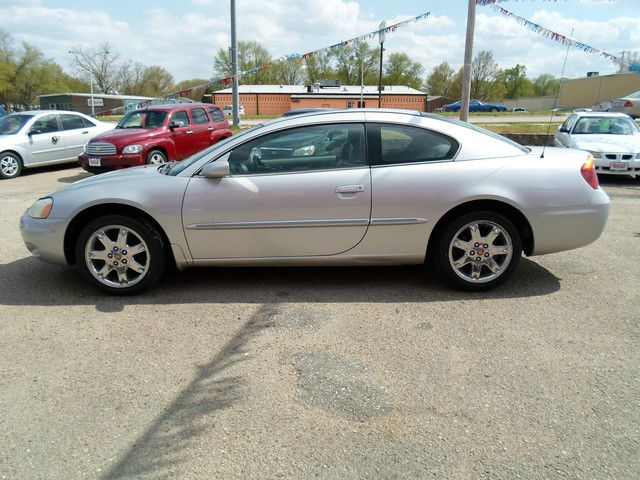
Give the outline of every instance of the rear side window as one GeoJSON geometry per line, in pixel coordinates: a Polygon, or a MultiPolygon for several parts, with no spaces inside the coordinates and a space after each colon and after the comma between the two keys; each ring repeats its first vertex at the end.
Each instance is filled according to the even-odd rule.
{"type": "Polygon", "coordinates": [[[82,117],[76,115],[68,114],[60,114],[60,118],[62,123],[63,130],[69,130],[85,128],[85,123],[82,117]]]}
{"type": "Polygon", "coordinates": [[[209,123],[209,119],[204,109],[202,108],[195,108],[191,110],[191,116],[195,124],[204,124],[209,123]]]}
{"type": "Polygon", "coordinates": [[[225,116],[224,115],[220,109],[216,107],[209,107],[209,112],[214,122],[220,122],[225,120],[225,116]]]}
{"type": "Polygon", "coordinates": [[[442,134],[421,128],[398,125],[371,125],[371,131],[373,152],[371,161],[373,165],[387,165],[409,163],[416,163],[433,161],[448,160],[453,158],[460,147],[457,141],[442,134]]]}
{"type": "Polygon", "coordinates": [[[176,112],[172,114],[171,121],[176,124],[177,124],[182,127],[188,126],[190,124],[186,111],[182,110],[176,112]]]}

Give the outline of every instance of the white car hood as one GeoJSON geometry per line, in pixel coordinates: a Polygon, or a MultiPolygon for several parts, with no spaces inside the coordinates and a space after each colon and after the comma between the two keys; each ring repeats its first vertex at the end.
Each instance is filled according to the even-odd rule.
{"type": "Polygon", "coordinates": [[[611,135],[607,134],[603,135],[591,134],[586,135],[580,135],[571,139],[572,147],[584,150],[599,152],[630,153],[640,153],[640,134],[634,135],[611,135]]]}

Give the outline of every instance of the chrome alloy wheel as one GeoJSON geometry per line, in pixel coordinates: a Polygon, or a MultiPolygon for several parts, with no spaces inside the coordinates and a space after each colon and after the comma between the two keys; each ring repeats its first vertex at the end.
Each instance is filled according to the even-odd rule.
{"type": "Polygon", "coordinates": [[[158,152],[154,152],[153,154],[149,156],[149,158],[148,163],[152,165],[157,165],[161,164],[166,163],[166,159],[165,158],[162,154],[158,152]]]}
{"type": "Polygon", "coordinates": [[[19,166],[18,160],[12,155],[5,155],[0,158],[0,169],[4,175],[4,176],[9,177],[13,177],[18,172],[19,166]]]}
{"type": "Polygon", "coordinates": [[[499,225],[493,222],[483,220],[468,223],[456,232],[450,244],[448,256],[450,264],[456,274],[464,280],[473,283],[484,283],[492,281],[501,275],[508,267],[513,255],[513,243],[507,231],[499,225]]]}
{"type": "Polygon", "coordinates": [[[125,288],[133,286],[142,280],[149,270],[150,256],[147,245],[140,235],[130,228],[120,225],[108,225],[97,230],[90,235],[85,245],[85,261],[89,271],[100,283],[113,288],[125,288]]]}

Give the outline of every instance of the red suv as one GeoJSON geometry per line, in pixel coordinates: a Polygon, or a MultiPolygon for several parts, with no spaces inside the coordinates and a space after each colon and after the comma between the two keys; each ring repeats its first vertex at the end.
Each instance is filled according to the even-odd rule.
{"type": "Polygon", "coordinates": [[[181,160],[219,141],[232,135],[229,124],[220,108],[210,104],[176,104],[172,105],[157,105],[130,112],[121,120],[114,130],[98,135],[85,145],[84,151],[78,158],[82,168],[92,173],[146,164],[159,164],[171,160],[181,160]]]}

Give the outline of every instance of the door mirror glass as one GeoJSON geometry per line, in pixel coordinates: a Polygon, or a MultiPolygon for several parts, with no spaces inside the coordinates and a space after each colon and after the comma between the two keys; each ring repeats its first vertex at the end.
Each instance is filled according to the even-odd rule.
{"type": "Polygon", "coordinates": [[[568,128],[564,126],[560,126],[559,128],[559,132],[565,133],[569,133],[569,129],[568,128]]]}
{"type": "Polygon", "coordinates": [[[42,131],[36,128],[32,128],[28,131],[28,135],[41,134],[42,132],[42,131]]]}
{"type": "Polygon", "coordinates": [[[230,175],[230,169],[228,161],[225,159],[218,159],[218,160],[208,164],[202,169],[201,173],[204,177],[209,178],[222,178],[226,177],[230,175]]]}

